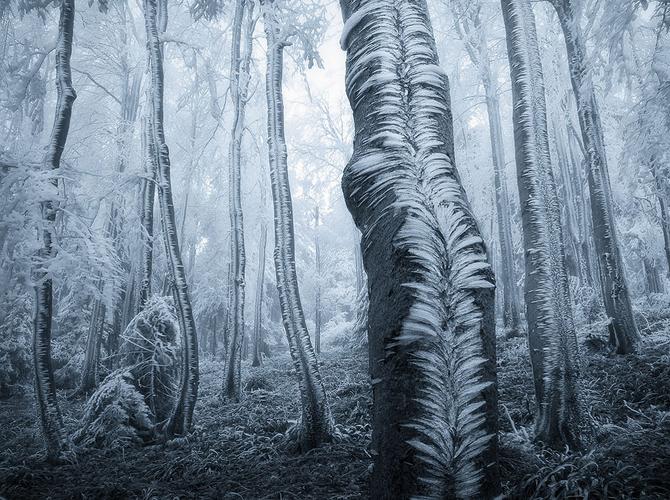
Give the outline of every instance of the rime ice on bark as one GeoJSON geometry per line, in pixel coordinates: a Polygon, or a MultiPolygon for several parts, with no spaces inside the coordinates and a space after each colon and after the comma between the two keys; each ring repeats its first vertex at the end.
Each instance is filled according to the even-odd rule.
{"type": "Polygon", "coordinates": [[[345,27],[341,42],[347,53],[346,90],[353,110],[356,130],[354,153],[344,173],[343,188],[347,204],[361,232],[364,262],[370,283],[369,342],[371,371],[374,381],[373,446],[376,453],[371,488],[377,498],[403,497],[442,498],[494,496],[497,490],[496,433],[495,342],[493,320],[493,280],[485,249],[454,165],[452,124],[447,79],[439,64],[425,2],[401,0],[374,0],[359,2],[341,0],[345,27]]]}
{"type": "Polygon", "coordinates": [[[245,269],[246,261],[241,193],[241,152],[247,96],[250,77],[249,73],[251,54],[251,40],[254,25],[253,2],[246,0],[235,0],[235,9],[232,30],[231,64],[230,73],[231,82],[230,86],[234,109],[234,116],[231,134],[229,161],[229,213],[231,232],[231,255],[228,329],[229,338],[226,351],[226,363],[223,388],[223,396],[233,401],[239,400],[241,393],[241,366],[242,344],[244,333],[245,269]],[[242,26],[245,19],[245,50],[242,58],[241,54],[242,26]]]}
{"type": "Polygon", "coordinates": [[[268,148],[274,216],[275,251],[274,255],[277,285],[279,294],[282,319],[291,355],[299,380],[302,408],[301,420],[292,431],[302,449],[309,449],[331,440],[334,432],[334,425],[314,350],[312,346],[301,301],[296,270],[292,199],[290,191],[286,144],[284,133],[284,111],[282,87],[283,67],[283,51],[287,41],[282,38],[277,18],[276,5],[272,0],[263,3],[263,13],[267,43],[266,95],[268,110],[268,148]]]}
{"type": "Polygon", "coordinates": [[[573,89],[575,96],[584,147],[591,206],[591,214],[596,251],[598,258],[600,279],[605,308],[610,320],[608,326],[611,347],[618,353],[622,354],[634,352],[640,336],[634,318],[614,221],[610,183],[602,128],[595,93],[586,61],[585,47],[578,21],[573,0],[549,0],[556,10],[564,34],[573,89]]]}
{"type": "MultiPolygon", "coordinates": [[[[199,378],[198,363],[198,342],[195,325],[177,234],[170,176],[170,162],[169,151],[166,143],[163,122],[163,95],[164,89],[163,56],[158,27],[158,15],[157,0],[144,0],[145,27],[147,36],[147,47],[151,78],[151,109],[150,120],[152,139],[154,145],[157,169],[158,193],[168,265],[173,283],[176,310],[182,337],[182,356],[183,360],[180,392],[177,405],[168,425],[168,433],[185,434],[189,432],[191,426],[194,407],[197,399],[199,378]]],[[[167,15],[163,12],[162,20],[166,23],[167,15]]],[[[167,9],[167,4],[163,3],[163,9],[167,9]]]]}
{"type": "Polygon", "coordinates": [[[532,8],[529,0],[502,0],[503,16],[505,20],[513,95],[517,171],[523,227],[526,270],[525,287],[529,346],[537,399],[536,432],[538,439],[552,446],[578,446],[579,411],[577,397],[577,380],[579,373],[577,344],[566,270],[559,203],[552,171],[547,128],[545,96],[542,69],[532,8]]]}
{"type": "MultiPolygon", "coordinates": [[[[42,268],[38,268],[35,273],[35,309],[33,339],[33,350],[35,374],[35,390],[42,431],[45,439],[48,459],[57,459],[63,450],[66,442],[61,415],[57,400],[51,357],[51,343],[53,284],[51,276],[42,268]]],[[[76,98],[76,94],[72,84],[70,61],[71,57],[75,10],[75,0],[63,0],[61,4],[58,37],[56,49],[56,84],[58,93],[54,123],[44,162],[44,168],[53,171],[52,183],[56,192],[58,187],[57,174],[68,135],[73,104],[76,98]]],[[[55,229],[56,209],[52,200],[42,202],[41,208],[44,227],[42,232],[43,246],[39,253],[39,266],[46,266],[55,255],[52,238],[55,229]]]]}

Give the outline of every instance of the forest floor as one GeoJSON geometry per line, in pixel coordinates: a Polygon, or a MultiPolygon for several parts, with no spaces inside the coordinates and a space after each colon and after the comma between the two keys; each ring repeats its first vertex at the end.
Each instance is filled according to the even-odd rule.
{"type": "MultiPolygon", "coordinates": [[[[371,401],[366,352],[333,347],[322,354],[322,369],[335,420],[350,435],[345,441],[320,447],[305,454],[293,454],[283,445],[282,434],[299,414],[299,401],[291,364],[286,354],[268,360],[263,368],[243,367],[244,399],[240,404],[223,404],[218,397],[223,364],[210,360],[202,361],[200,395],[194,419],[195,431],[188,438],[162,445],[111,450],[89,450],[78,453],[76,463],[57,466],[46,465],[41,454],[41,440],[34,416],[32,392],[0,402],[0,496],[10,499],[45,498],[113,498],[342,499],[367,497],[367,480],[372,461],[367,449],[370,441],[369,409],[371,401]]],[[[642,318],[644,341],[637,355],[611,356],[602,341],[582,335],[582,402],[585,415],[583,452],[573,453],[542,450],[532,443],[533,393],[525,339],[499,340],[500,427],[500,463],[505,495],[510,498],[670,498],[670,314],[642,318]]],[[[83,401],[67,401],[64,392],[60,399],[67,428],[74,432],[82,417],[83,401]]]]}

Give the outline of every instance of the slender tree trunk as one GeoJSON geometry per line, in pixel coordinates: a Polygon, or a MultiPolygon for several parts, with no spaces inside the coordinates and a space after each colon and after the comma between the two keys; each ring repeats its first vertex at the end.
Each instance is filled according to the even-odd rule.
{"type": "MultiPolygon", "coordinates": [[[[80,385],[75,394],[84,394],[96,388],[98,383],[98,369],[101,339],[104,326],[105,314],[106,306],[101,298],[95,298],[87,338],[84,362],[82,369],[81,380],[80,385]]],[[[98,288],[100,293],[102,293],[103,284],[101,279],[99,279],[98,288]]]]}
{"type": "MultiPolygon", "coordinates": [[[[36,397],[42,432],[44,436],[48,459],[53,460],[58,459],[66,444],[66,439],[56,393],[51,356],[51,340],[53,312],[53,282],[47,268],[56,251],[53,245],[53,238],[55,229],[56,211],[53,200],[49,199],[41,203],[41,213],[43,222],[42,239],[42,247],[38,254],[40,262],[35,270],[35,309],[33,339],[33,353],[36,397]]],[[[68,136],[73,104],[77,96],[72,85],[70,60],[71,59],[75,9],[75,0],[63,0],[61,4],[58,37],[56,48],[56,71],[57,99],[54,123],[44,161],[44,168],[53,174],[51,181],[54,197],[58,190],[58,174],[62,155],[68,136]]]]}
{"type": "Polygon", "coordinates": [[[252,49],[253,19],[253,3],[246,0],[235,0],[235,10],[233,22],[230,79],[230,86],[234,109],[233,126],[231,136],[229,160],[230,164],[229,187],[229,210],[231,233],[231,282],[232,292],[230,296],[228,327],[228,340],[223,388],[223,396],[232,401],[238,401],[241,396],[241,366],[242,344],[244,337],[245,266],[246,260],[244,239],[243,216],[241,194],[241,150],[243,134],[245,126],[245,113],[249,81],[249,69],[252,49]],[[245,24],[245,50],[241,58],[242,25],[245,24]]]}
{"type": "Polygon", "coordinates": [[[369,347],[373,386],[373,443],[374,461],[370,488],[373,498],[491,498],[499,491],[497,467],[497,407],[493,276],[479,230],[473,217],[454,164],[453,135],[447,77],[440,67],[426,4],[423,0],[340,0],[345,22],[341,43],[347,51],[346,89],[353,111],[355,127],[354,153],[344,172],[342,184],[347,205],[362,233],[363,259],[368,278],[369,298],[369,347]]]}
{"type": "Polygon", "coordinates": [[[537,406],[535,429],[537,439],[550,446],[561,448],[567,445],[574,448],[579,446],[578,434],[580,418],[577,394],[579,371],[577,344],[566,270],[559,201],[553,176],[548,138],[544,85],[533,11],[529,0],[501,0],[505,24],[512,85],[517,172],[523,226],[526,272],[525,288],[530,356],[534,377],[537,406]]]}
{"type": "Polygon", "coordinates": [[[154,134],[150,116],[146,116],[143,126],[143,140],[145,176],[142,181],[142,210],[141,214],[142,236],[142,248],[140,282],[138,297],[139,311],[143,310],[151,294],[151,286],[153,262],[154,234],[154,206],[157,171],[156,158],[153,138],[154,134]]]}
{"type": "Polygon", "coordinates": [[[520,314],[514,268],[514,250],[511,227],[510,204],[505,173],[505,162],[500,111],[498,99],[494,92],[490,79],[485,79],[486,101],[489,120],[491,141],[493,154],[494,176],[494,182],[496,193],[496,208],[500,246],[503,293],[503,315],[506,338],[512,338],[524,335],[525,328],[522,323],[520,314]]]}
{"type": "Polygon", "coordinates": [[[319,206],[316,204],[315,211],[315,228],[314,232],[315,254],[315,280],[316,284],[315,301],[315,350],[316,354],[320,354],[321,350],[321,326],[322,321],[321,306],[321,256],[319,236],[319,227],[320,221],[319,206]]]}
{"type": "Polygon", "coordinates": [[[505,172],[506,166],[499,100],[495,86],[497,79],[491,68],[486,36],[486,27],[481,21],[481,11],[478,3],[462,5],[458,2],[452,2],[455,18],[455,25],[465,45],[472,63],[478,70],[485,91],[494,174],[495,200],[500,246],[500,273],[495,273],[499,277],[498,282],[502,287],[502,299],[503,322],[507,338],[522,336],[525,330],[521,320],[519,298],[517,291],[514,266],[514,251],[509,196],[505,172]]]}
{"type": "Polygon", "coordinates": [[[264,220],[261,224],[261,233],[259,242],[258,269],[256,292],[256,299],[254,319],[253,346],[253,357],[252,366],[256,367],[261,366],[263,361],[261,356],[263,339],[262,324],[262,317],[264,290],[265,258],[267,235],[267,226],[264,220]]]}
{"type": "Polygon", "coordinates": [[[274,227],[275,245],[274,256],[282,319],[292,358],[299,380],[302,408],[301,420],[292,430],[302,450],[310,449],[331,440],[334,432],[334,425],[316,358],[310,339],[301,302],[296,270],[293,214],[287,162],[287,154],[284,130],[284,113],[282,84],[283,72],[283,51],[287,40],[282,39],[274,1],[265,1],[263,13],[267,45],[266,91],[268,119],[268,147],[274,215],[274,227]]]}
{"type": "MultiPolygon", "coordinates": [[[[163,92],[164,88],[163,57],[157,22],[157,0],[144,0],[146,34],[151,72],[151,115],[152,137],[156,149],[158,165],[158,192],[169,268],[174,284],[174,296],[182,337],[182,371],[180,391],[175,409],[169,421],[167,430],[168,434],[187,434],[191,427],[193,411],[197,398],[199,377],[198,362],[198,339],[177,235],[174,206],[170,178],[170,160],[163,127],[163,92]]],[[[164,2],[161,19],[167,21],[167,6],[164,2]]]]}
{"type": "Polygon", "coordinates": [[[576,18],[573,0],[550,0],[558,15],[565,38],[572,84],[577,104],[577,108],[584,145],[586,152],[587,170],[595,244],[598,257],[600,278],[605,308],[609,318],[608,328],[610,336],[610,344],[617,353],[624,354],[634,352],[639,338],[639,333],[634,318],[620,250],[617,238],[613,212],[610,182],[607,165],[603,133],[595,93],[588,68],[586,67],[585,48],[578,19],[576,18]]]}

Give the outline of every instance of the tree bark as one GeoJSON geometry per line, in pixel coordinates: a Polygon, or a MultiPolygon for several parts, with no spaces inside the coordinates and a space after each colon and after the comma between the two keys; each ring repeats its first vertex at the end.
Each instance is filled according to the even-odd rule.
{"type": "Polygon", "coordinates": [[[143,124],[143,140],[145,176],[142,180],[142,209],[141,213],[142,247],[140,281],[140,287],[138,293],[139,312],[143,310],[151,294],[151,286],[153,263],[154,233],[154,209],[157,169],[155,152],[153,140],[153,128],[148,115],[143,124]]]}
{"type": "Polygon", "coordinates": [[[452,123],[447,77],[440,67],[426,4],[423,0],[340,0],[345,23],[340,45],[347,50],[346,89],[353,112],[355,126],[354,153],[344,172],[342,184],[347,205],[362,233],[363,259],[368,278],[369,308],[369,352],[373,387],[372,444],[374,459],[370,490],[373,498],[492,498],[500,491],[497,464],[497,407],[493,274],[487,261],[486,250],[459,179],[454,160],[452,123]]]}
{"type": "Polygon", "coordinates": [[[245,266],[246,261],[241,193],[241,148],[245,124],[245,114],[249,81],[249,71],[252,47],[251,39],[253,32],[253,3],[246,0],[236,0],[232,32],[231,66],[230,71],[230,86],[233,103],[234,115],[230,146],[229,205],[229,212],[231,232],[231,288],[228,324],[228,339],[226,355],[226,363],[223,387],[223,397],[232,401],[238,401],[241,396],[241,366],[242,344],[244,337],[245,266]],[[242,27],[245,16],[245,51],[241,58],[242,27]]]}
{"type": "Polygon", "coordinates": [[[259,241],[258,270],[256,289],[256,298],[254,320],[253,345],[253,353],[252,366],[257,367],[262,365],[263,361],[261,353],[263,340],[262,319],[264,288],[265,264],[265,259],[267,235],[267,226],[264,220],[261,223],[261,232],[259,241]]]}
{"type": "Polygon", "coordinates": [[[587,173],[591,205],[591,214],[596,251],[598,256],[600,280],[605,309],[609,317],[608,327],[610,338],[610,345],[618,354],[634,353],[640,336],[634,318],[620,250],[617,238],[613,212],[610,182],[607,165],[603,133],[594,89],[589,71],[586,66],[585,49],[578,18],[576,18],[573,0],[549,0],[556,10],[564,35],[571,78],[586,155],[587,173]]]}
{"type": "MultiPolygon", "coordinates": [[[[156,151],[158,170],[158,191],[169,270],[173,281],[175,302],[182,338],[182,370],[180,391],[175,409],[168,423],[167,430],[168,434],[187,434],[191,427],[193,411],[197,399],[199,378],[198,361],[198,340],[177,234],[170,176],[170,160],[163,127],[163,93],[164,89],[163,56],[157,21],[157,0],[144,0],[145,20],[151,77],[151,119],[152,137],[156,151]]],[[[167,20],[167,4],[163,3],[161,20],[167,20]]]]}
{"type": "Polygon", "coordinates": [[[533,11],[529,0],[501,0],[505,24],[512,85],[517,172],[523,228],[526,272],[525,288],[529,347],[534,379],[537,407],[535,426],[536,438],[547,445],[559,448],[566,446],[578,448],[580,415],[577,394],[579,371],[577,343],[565,262],[560,207],[550,157],[543,76],[533,11]]]}
{"type": "Polygon", "coordinates": [[[283,325],[287,336],[290,352],[299,380],[302,408],[301,421],[290,431],[303,451],[332,440],[334,431],[334,425],[315,354],[307,328],[299,290],[296,270],[293,214],[287,160],[287,152],[284,131],[284,112],[282,82],[283,74],[283,51],[287,41],[282,38],[275,3],[271,0],[266,0],[263,5],[264,24],[267,42],[266,92],[268,124],[268,148],[274,216],[274,227],[275,245],[274,256],[276,275],[283,325]]]}
{"type": "MultiPolygon", "coordinates": [[[[41,212],[43,224],[42,237],[42,247],[38,253],[39,262],[35,272],[35,311],[33,335],[33,354],[37,407],[49,460],[57,460],[66,445],[66,439],[56,393],[51,356],[51,341],[53,310],[53,284],[52,277],[46,268],[56,252],[53,243],[55,227],[56,211],[53,200],[49,199],[41,203],[41,212]]],[[[61,4],[58,37],[56,49],[56,75],[57,99],[54,123],[44,161],[44,168],[52,173],[51,181],[54,197],[58,190],[58,174],[62,155],[68,136],[73,104],[76,98],[76,93],[72,85],[70,59],[71,61],[75,8],[75,0],[63,0],[61,4]]]]}
{"type": "Polygon", "coordinates": [[[494,176],[495,200],[500,248],[500,270],[498,282],[502,287],[502,299],[503,321],[506,338],[523,336],[525,329],[521,319],[514,266],[514,252],[509,194],[505,172],[506,166],[499,99],[495,88],[496,76],[492,71],[486,37],[486,29],[481,20],[479,4],[466,2],[465,7],[454,1],[453,5],[456,26],[465,45],[472,63],[478,70],[485,91],[494,176]]]}
{"type": "Polygon", "coordinates": [[[320,221],[319,206],[316,204],[315,211],[315,227],[314,232],[315,254],[315,328],[315,333],[314,337],[315,341],[315,350],[316,354],[320,354],[321,350],[321,329],[322,325],[321,302],[321,256],[319,236],[319,227],[320,221]]]}

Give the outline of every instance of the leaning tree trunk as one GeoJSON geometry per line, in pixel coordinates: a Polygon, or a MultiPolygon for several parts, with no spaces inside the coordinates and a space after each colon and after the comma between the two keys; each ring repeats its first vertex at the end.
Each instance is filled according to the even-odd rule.
{"type": "Polygon", "coordinates": [[[577,394],[579,371],[576,335],[565,263],[559,201],[552,171],[548,135],[543,77],[533,11],[529,0],[502,0],[513,94],[513,113],[517,169],[524,239],[526,274],[525,289],[528,327],[528,339],[535,386],[537,405],[535,428],[537,439],[548,445],[561,448],[567,445],[574,448],[579,447],[578,430],[580,418],[577,394]]]}
{"type": "MultiPolygon", "coordinates": [[[[55,252],[52,239],[55,228],[56,210],[53,200],[48,199],[41,204],[41,213],[43,222],[42,241],[43,245],[38,254],[40,261],[35,272],[36,291],[33,339],[33,353],[37,407],[49,459],[57,459],[67,443],[56,393],[51,356],[51,345],[53,289],[52,277],[46,269],[55,252]]],[[[77,96],[72,85],[70,60],[71,59],[75,9],[75,0],[63,0],[61,4],[58,37],[56,48],[56,75],[57,99],[54,124],[44,160],[44,168],[50,171],[52,176],[51,182],[54,197],[58,190],[58,182],[57,177],[63,152],[68,136],[73,104],[77,96]]]]}
{"type": "Polygon", "coordinates": [[[249,81],[249,71],[252,47],[253,23],[253,3],[246,0],[235,0],[235,10],[232,31],[231,65],[230,72],[230,86],[234,109],[233,125],[231,135],[229,161],[229,212],[231,232],[231,265],[230,284],[232,288],[229,297],[228,338],[223,389],[223,397],[233,401],[239,401],[241,393],[241,366],[242,344],[244,337],[245,266],[246,260],[245,252],[241,190],[241,149],[245,123],[245,113],[249,81]],[[245,14],[247,22],[245,28],[245,53],[241,58],[242,27],[245,14]]]}
{"type": "MultiPolygon", "coordinates": [[[[198,360],[198,342],[194,319],[178,240],[170,176],[170,163],[169,152],[165,139],[163,123],[163,93],[164,89],[163,56],[157,23],[157,0],[144,0],[145,21],[151,78],[151,116],[152,140],[154,144],[158,167],[158,194],[169,268],[173,281],[175,304],[177,310],[182,338],[182,370],[180,391],[175,409],[169,421],[167,430],[168,434],[185,434],[190,430],[194,408],[197,398],[199,377],[198,360]]],[[[162,8],[168,8],[165,3],[162,8]]]]}
{"type": "Polygon", "coordinates": [[[261,233],[259,241],[258,270],[256,289],[256,294],[254,316],[254,327],[252,347],[253,351],[252,366],[257,367],[262,365],[262,356],[261,354],[263,341],[262,328],[262,319],[264,288],[265,265],[267,232],[267,225],[264,219],[261,223],[261,233]]]}
{"type": "Polygon", "coordinates": [[[275,244],[274,257],[282,320],[289,345],[290,352],[299,380],[302,409],[301,420],[292,431],[302,450],[310,449],[331,440],[334,432],[334,425],[315,354],[307,328],[299,291],[296,269],[293,215],[287,161],[287,152],[284,131],[284,112],[282,88],[283,66],[283,52],[286,42],[282,37],[276,14],[274,1],[265,1],[264,8],[264,21],[267,45],[266,93],[268,120],[268,147],[274,215],[274,228],[275,244]]]}
{"type": "Polygon", "coordinates": [[[612,197],[602,128],[595,93],[588,68],[586,67],[585,48],[575,9],[573,0],[550,0],[558,15],[565,38],[572,84],[577,104],[577,108],[583,140],[586,152],[587,170],[595,244],[598,257],[602,291],[605,308],[609,318],[608,328],[610,337],[610,344],[617,353],[624,354],[634,352],[639,338],[639,333],[634,318],[625,275],[623,262],[617,238],[612,205],[612,197]]]}
{"type": "Polygon", "coordinates": [[[373,387],[373,437],[374,466],[370,490],[374,498],[491,498],[499,491],[497,464],[497,406],[493,277],[482,239],[454,165],[453,135],[447,77],[440,67],[426,4],[423,0],[340,0],[345,23],[340,45],[347,50],[346,89],[353,112],[355,126],[354,153],[344,172],[342,184],[347,205],[362,235],[362,247],[369,292],[369,348],[373,387]]]}

